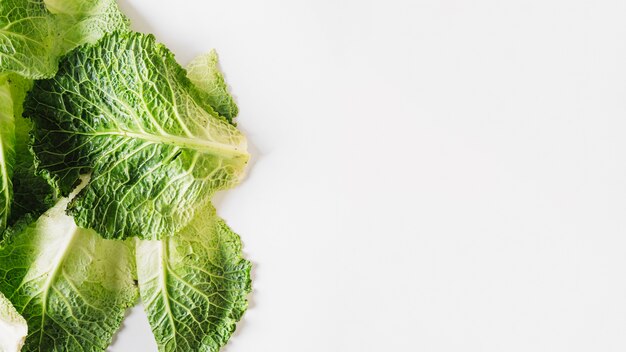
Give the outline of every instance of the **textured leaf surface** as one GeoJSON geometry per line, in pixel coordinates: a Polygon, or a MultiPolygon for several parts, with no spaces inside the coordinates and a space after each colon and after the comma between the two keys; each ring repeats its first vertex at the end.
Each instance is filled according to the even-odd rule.
{"type": "Polygon", "coordinates": [[[141,296],[151,325],[158,344],[161,351],[206,351],[217,352],[228,340],[235,329],[235,325],[247,308],[246,295],[251,291],[250,276],[251,264],[242,257],[240,238],[215,213],[213,208],[209,207],[193,220],[188,226],[175,236],[158,241],[137,241],[137,267],[141,296]]]}
{"type": "Polygon", "coordinates": [[[1,0],[0,5],[0,72],[8,71],[18,73],[25,77],[35,79],[53,76],[60,56],[77,45],[90,42],[100,37],[107,31],[126,28],[128,23],[124,16],[120,13],[114,0],[50,0],[51,6],[60,13],[54,14],[49,11],[42,0],[1,0]]]}
{"type": "Polygon", "coordinates": [[[46,9],[43,1],[13,0],[2,0],[0,4],[0,71],[9,71],[18,73],[29,78],[39,78],[52,75],[56,68],[58,57],[61,53],[57,37],[58,31],[54,18],[46,9]]]}
{"type": "Polygon", "coordinates": [[[233,119],[238,115],[238,108],[233,98],[229,92],[223,75],[218,66],[218,56],[216,50],[210,52],[196,57],[187,67],[188,74],[189,79],[201,90],[207,94],[207,102],[215,111],[232,123],[233,119]]]}
{"type": "Polygon", "coordinates": [[[126,309],[136,303],[137,291],[133,279],[134,258],[130,242],[104,240],[93,231],[78,228],[71,217],[64,214],[68,199],[64,198],[36,221],[18,226],[8,238],[9,243],[0,252],[0,289],[11,301],[28,322],[29,331],[23,351],[104,351],[111,341],[113,334],[120,326],[126,309]]]}
{"type": "Polygon", "coordinates": [[[23,317],[19,315],[8,299],[0,292],[0,352],[14,352],[19,351],[22,346],[27,334],[27,324],[23,317]]]}
{"type": "Polygon", "coordinates": [[[75,51],[62,62],[55,78],[36,82],[25,104],[25,112],[35,123],[33,148],[38,160],[38,167],[66,194],[70,191],[81,173],[92,172],[91,183],[70,203],[69,210],[80,226],[94,229],[105,238],[125,238],[133,235],[145,239],[158,239],[175,233],[189,223],[198,209],[204,208],[215,191],[228,188],[239,182],[248,160],[245,137],[235,128],[204,106],[203,96],[189,80],[168,49],[156,43],[153,37],[135,33],[109,35],[95,45],[75,51]]]}

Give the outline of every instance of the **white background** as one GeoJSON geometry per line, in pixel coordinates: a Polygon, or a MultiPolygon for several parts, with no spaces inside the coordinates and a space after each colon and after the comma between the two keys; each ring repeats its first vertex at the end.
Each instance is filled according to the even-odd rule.
{"type": "MultiPolygon", "coordinates": [[[[249,309],[225,352],[479,352],[518,352],[626,351],[626,2],[622,0],[262,0],[120,0],[135,29],[152,33],[175,52],[182,65],[201,53],[217,47],[228,82],[240,106],[239,126],[249,138],[253,160],[246,182],[218,197],[218,211],[243,238],[247,257],[254,263],[254,288],[249,309]]],[[[157,350],[140,306],[129,316],[111,351],[128,352],[157,350]]]]}

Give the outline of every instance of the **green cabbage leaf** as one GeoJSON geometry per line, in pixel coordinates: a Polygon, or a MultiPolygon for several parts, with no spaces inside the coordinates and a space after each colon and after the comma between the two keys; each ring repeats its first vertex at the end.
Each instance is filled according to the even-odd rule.
{"type": "Polygon", "coordinates": [[[79,226],[94,229],[105,238],[123,239],[134,236],[144,239],[158,239],[175,234],[189,223],[197,212],[207,206],[216,191],[230,188],[241,180],[248,158],[246,138],[234,126],[218,115],[209,103],[208,94],[194,85],[168,49],[155,41],[153,36],[136,33],[122,33],[106,36],[95,45],[83,47],[64,58],[54,78],[36,82],[25,103],[25,114],[34,121],[34,149],[37,167],[65,195],[73,188],[81,174],[91,173],[91,181],[69,205],[68,210],[79,226]]]}
{"type": "Polygon", "coordinates": [[[132,242],[105,240],[92,230],[78,228],[71,216],[64,214],[69,198],[64,198],[35,221],[24,219],[10,230],[0,254],[0,289],[13,304],[18,312],[27,320],[29,329],[23,351],[104,351],[111,342],[113,335],[120,327],[125,311],[137,301],[138,293],[135,283],[134,247],[132,242]]]}
{"type": "Polygon", "coordinates": [[[195,217],[191,223],[174,236],[157,241],[138,240],[136,250],[139,287],[148,318],[160,350],[165,351],[206,351],[217,352],[228,340],[235,329],[236,324],[247,308],[246,296],[251,290],[250,272],[251,264],[243,258],[240,238],[217,216],[213,207],[207,207],[195,217]]]}
{"type": "Polygon", "coordinates": [[[0,4],[0,72],[14,72],[31,79],[38,79],[53,76],[56,72],[58,62],[61,56],[73,48],[81,44],[95,41],[107,32],[128,28],[128,20],[118,9],[115,0],[49,0],[45,2],[41,0],[2,0],[0,4]]]}

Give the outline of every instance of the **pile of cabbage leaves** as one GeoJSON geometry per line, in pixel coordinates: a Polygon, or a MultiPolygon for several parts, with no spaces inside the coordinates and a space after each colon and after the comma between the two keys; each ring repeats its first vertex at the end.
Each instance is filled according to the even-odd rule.
{"type": "Polygon", "coordinates": [[[131,31],[128,20],[113,0],[0,0],[0,352],[27,351],[105,351],[122,323],[127,309],[142,301],[160,351],[219,351],[227,342],[246,309],[251,286],[249,262],[243,258],[240,239],[217,214],[210,200],[215,192],[236,186],[242,179],[249,158],[245,138],[233,122],[239,111],[227,88],[214,51],[194,59],[185,70],[171,52],[151,35],[131,31]]]}

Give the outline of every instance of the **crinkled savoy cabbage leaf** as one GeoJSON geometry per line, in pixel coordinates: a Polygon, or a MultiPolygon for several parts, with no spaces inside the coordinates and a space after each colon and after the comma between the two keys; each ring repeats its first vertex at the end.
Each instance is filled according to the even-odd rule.
{"type": "Polygon", "coordinates": [[[217,216],[213,207],[207,207],[195,217],[189,225],[174,236],[158,241],[137,241],[137,267],[140,293],[160,351],[207,351],[216,352],[226,343],[233,332],[236,324],[247,308],[246,295],[251,291],[250,274],[251,264],[242,257],[240,238],[217,216]]]}
{"type": "Polygon", "coordinates": [[[58,74],[52,79],[37,81],[25,104],[25,115],[31,117],[35,123],[33,148],[40,169],[66,194],[70,191],[81,173],[92,172],[91,181],[67,208],[81,227],[93,228],[105,238],[124,238],[135,236],[145,239],[157,239],[174,234],[188,224],[198,210],[206,206],[215,191],[228,188],[239,182],[248,160],[245,137],[233,126],[217,116],[205,101],[206,95],[194,86],[169,50],[155,41],[153,36],[136,33],[106,35],[97,45],[80,48],[66,57],[60,65],[58,74]]]}
{"type": "Polygon", "coordinates": [[[23,344],[27,334],[27,324],[23,317],[19,315],[9,300],[0,292],[0,352],[15,352],[20,350],[23,344]]]}
{"type": "Polygon", "coordinates": [[[199,89],[207,93],[207,101],[212,108],[221,116],[225,117],[231,124],[238,113],[238,108],[233,98],[228,91],[223,75],[219,69],[218,64],[218,56],[216,51],[212,49],[209,53],[201,55],[192,60],[187,67],[187,76],[195,85],[199,89]]]}
{"type": "Polygon", "coordinates": [[[53,76],[55,74],[59,57],[74,47],[81,44],[94,41],[108,31],[127,29],[128,21],[119,11],[114,0],[48,0],[51,8],[56,14],[51,13],[46,7],[43,0],[1,0],[0,5],[0,72],[15,72],[27,78],[36,79],[53,76]]]}
{"type": "Polygon", "coordinates": [[[0,250],[0,289],[13,303],[17,310],[27,319],[29,330],[23,351],[104,351],[111,341],[114,333],[120,326],[126,309],[136,302],[138,294],[134,281],[134,259],[131,242],[104,240],[92,230],[78,228],[71,217],[65,215],[65,209],[69,200],[65,197],[36,221],[18,226],[8,238],[9,244],[0,250]]]}

